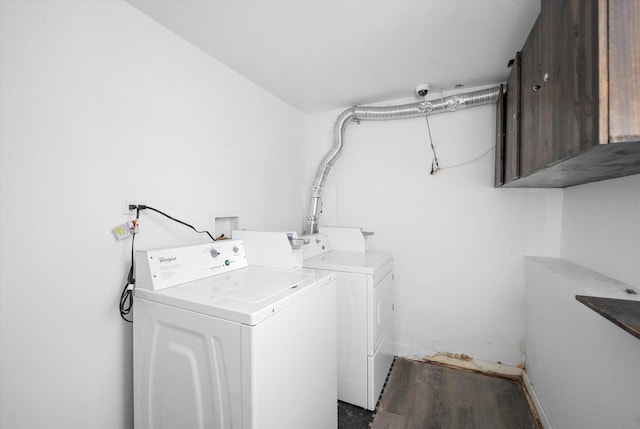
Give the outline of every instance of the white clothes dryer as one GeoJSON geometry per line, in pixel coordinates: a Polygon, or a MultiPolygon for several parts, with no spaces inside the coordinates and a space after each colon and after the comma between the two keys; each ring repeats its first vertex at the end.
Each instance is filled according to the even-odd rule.
{"type": "Polygon", "coordinates": [[[310,270],[288,271],[248,266],[242,241],[226,240],[208,244],[169,249],[136,252],[136,285],[134,301],[134,394],[135,428],[335,428],[337,424],[336,299],[335,274],[310,270]]]}
{"type": "Polygon", "coordinates": [[[338,399],[374,411],[394,358],[393,341],[393,315],[394,311],[393,290],[393,258],[392,253],[365,251],[365,241],[362,231],[358,228],[320,227],[321,233],[300,237],[309,240],[309,244],[304,247],[303,267],[315,269],[324,272],[335,272],[337,281],[338,313],[338,399]]]}

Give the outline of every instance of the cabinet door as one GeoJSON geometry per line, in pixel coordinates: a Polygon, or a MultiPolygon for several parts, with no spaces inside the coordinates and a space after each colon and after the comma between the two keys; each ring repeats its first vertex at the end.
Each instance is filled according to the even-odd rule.
{"type": "Polygon", "coordinates": [[[542,23],[542,13],[536,22],[523,47],[521,54],[521,121],[520,125],[521,139],[520,151],[521,163],[520,175],[526,176],[545,166],[548,161],[548,155],[550,151],[550,137],[546,132],[542,122],[548,119],[548,113],[545,109],[544,97],[548,91],[542,91],[542,71],[543,67],[542,60],[543,43],[547,37],[541,29],[542,23]]]}
{"type": "Polygon", "coordinates": [[[598,0],[545,0],[543,4],[544,31],[550,33],[549,43],[545,43],[542,76],[537,77],[542,80],[542,92],[546,93],[543,102],[548,103],[553,114],[549,119],[551,121],[552,149],[551,158],[544,161],[548,163],[559,161],[586,151],[599,144],[598,134],[599,94],[598,33],[598,0]]]}
{"type": "Polygon", "coordinates": [[[598,61],[598,0],[543,0],[541,13],[522,51],[522,176],[526,176],[536,171],[583,152],[598,144],[598,106],[599,102],[598,61]]]}
{"type": "Polygon", "coordinates": [[[495,150],[494,187],[501,187],[504,183],[504,166],[505,162],[504,155],[505,133],[505,100],[506,96],[504,92],[504,85],[500,85],[498,97],[496,105],[496,137],[495,150]]]}
{"type": "MultiPolygon", "coordinates": [[[[608,24],[601,19],[601,28],[608,28],[608,45],[604,45],[609,49],[607,67],[609,82],[609,123],[608,138],[609,142],[636,142],[640,140],[640,87],[640,80],[637,73],[640,68],[640,1],[618,0],[608,2],[608,24]]],[[[601,127],[606,126],[600,118],[601,127]]],[[[606,133],[601,139],[607,139],[606,133]]],[[[606,36],[601,38],[606,40],[606,36]]],[[[603,135],[602,129],[600,135],[603,135]]]]}
{"type": "Polygon", "coordinates": [[[504,183],[506,184],[520,177],[520,147],[521,143],[520,132],[520,120],[521,64],[521,53],[518,52],[513,62],[507,84],[505,115],[504,121],[505,125],[504,170],[504,183]]]}

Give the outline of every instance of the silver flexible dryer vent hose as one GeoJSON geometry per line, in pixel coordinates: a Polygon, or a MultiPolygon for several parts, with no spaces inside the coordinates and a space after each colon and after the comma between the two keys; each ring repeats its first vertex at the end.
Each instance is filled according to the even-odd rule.
{"type": "Polygon", "coordinates": [[[311,195],[308,215],[306,220],[305,233],[317,233],[322,190],[329,172],[341,153],[343,146],[343,139],[346,126],[353,121],[369,120],[378,121],[413,118],[445,112],[454,111],[489,104],[496,103],[501,88],[497,87],[444,97],[438,100],[426,101],[403,105],[391,106],[354,106],[342,112],[338,117],[335,123],[333,133],[333,146],[320,162],[311,190],[311,195]]]}

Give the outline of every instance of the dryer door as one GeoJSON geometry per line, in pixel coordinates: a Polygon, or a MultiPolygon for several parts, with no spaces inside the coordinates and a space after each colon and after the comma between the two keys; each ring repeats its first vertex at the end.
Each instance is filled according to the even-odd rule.
{"type": "MultiPolygon", "coordinates": [[[[394,309],[393,298],[393,273],[390,271],[373,289],[373,305],[370,323],[370,339],[368,353],[371,357],[379,347],[382,341],[384,336],[393,322],[393,313],[394,309]]],[[[389,341],[393,342],[393,337],[389,341]]]]}

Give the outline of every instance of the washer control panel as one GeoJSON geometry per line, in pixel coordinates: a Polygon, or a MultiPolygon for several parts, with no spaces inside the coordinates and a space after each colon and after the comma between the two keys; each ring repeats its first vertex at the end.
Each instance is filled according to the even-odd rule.
{"type": "Polygon", "coordinates": [[[248,266],[244,246],[242,240],[221,240],[214,243],[158,250],[140,251],[136,252],[136,288],[158,290],[243,268],[248,266]]]}

